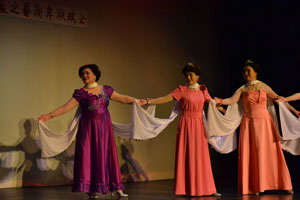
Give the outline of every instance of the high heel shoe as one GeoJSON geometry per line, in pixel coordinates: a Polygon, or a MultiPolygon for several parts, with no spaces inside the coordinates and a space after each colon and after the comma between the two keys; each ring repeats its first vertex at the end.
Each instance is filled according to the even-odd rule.
{"type": "Polygon", "coordinates": [[[116,196],[119,198],[128,198],[128,194],[126,194],[121,191],[115,191],[116,196]]]}
{"type": "Polygon", "coordinates": [[[221,197],[221,194],[216,192],[216,193],[213,194],[213,196],[217,197],[221,197]]]}
{"type": "Polygon", "coordinates": [[[289,194],[293,194],[294,193],[293,190],[287,190],[288,195],[289,194]]]}
{"type": "Polygon", "coordinates": [[[98,197],[96,193],[87,193],[87,194],[89,197],[89,199],[98,199],[98,197]]]}

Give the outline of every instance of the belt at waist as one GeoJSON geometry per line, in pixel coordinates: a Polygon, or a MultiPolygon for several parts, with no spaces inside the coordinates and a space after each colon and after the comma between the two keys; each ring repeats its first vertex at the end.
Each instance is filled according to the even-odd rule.
{"type": "Polygon", "coordinates": [[[187,117],[202,118],[202,112],[193,112],[185,111],[183,112],[182,112],[181,116],[187,117]]]}

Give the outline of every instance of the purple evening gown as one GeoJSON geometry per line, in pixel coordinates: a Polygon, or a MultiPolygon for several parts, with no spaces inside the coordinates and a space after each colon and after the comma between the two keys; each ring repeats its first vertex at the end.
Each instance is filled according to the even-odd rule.
{"type": "Polygon", "coordinates": [[[79,102],[81,109],[81,116],[78,130],[76,138],[75,156],[74,163],[74,174],[72,192],[102,193],[104,194],[111,191],[123,189],[123,185],[118,160],[115,142],[110,115],[108,110],[109,100],[113,92],[113,88],[105,85],[106,86],[101,86],[102,93],[98,95],[94,95],[89,93],[82,88],[75,90],[73,97],[79,102]]]}

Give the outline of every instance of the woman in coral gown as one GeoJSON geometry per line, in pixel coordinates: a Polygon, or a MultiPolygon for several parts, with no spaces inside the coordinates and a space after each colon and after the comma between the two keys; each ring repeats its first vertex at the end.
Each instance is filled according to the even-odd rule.
{"type": "MultiPolygon", "coordinates": [[[[122,193],[123,185],[118,160],[115,142],[110,115],[108,110],[109,100],[119,101],[118,102],[130,104],[134,102],[135,98],[128,96],[122,95],[114,91],[112,87],[105,85],[98,85],[97,82],[101,76],[101,72],[95,64],[83,65],[79,70],[79,75],[85,85],[85,86],[80,89],[76,89],[71,99],[64,105],[47,114],[41,115],[38,119],[44,122],[67,112],[79,104],[81,109],[81,115],[79,123],[79,127],[77,132],[76,139],[74,166],[74,172],[72,192],[84,192],[88,194],[90,198],[97,198],[97,193],[102,193],[115,192],[120,197],[126,197],[129,195],[122,193]]],[[[141,104],[145,103],[145,100],[140,100],[141,104]]]]}
{"type": "Polygon", "coordinates": [[[267,190],[285,190],[289,193],[292,193],[292,185],[289,172],[279,140],[279,133],[267,108],[268,97],[275,100],[278,96],[269,86],[257,80],[257,76],[260,72],[259,65],[255,64],[251,61],[246,61],[243,74],[247,83],[242,87],[231,97],[223,100],[221,99],[215,98],[216,103],[219,105],[223,104],[228,105],[236,103],[241,99],[243,104],[244,112],[243,118],[240,127],[239,150],[238,155],[238,192],[241,194],[258,194],[267,190]]]}
{"type": "Polygon", "coordinates": [[[174,177],[175,181],[174,186],[174,194],[179,195],[197,196],[210,195],[221,196],[218,192],[217,194],[212,171],[207,139],[202,116],[204,104],[210,100],[211,98],[206,87],[198,84],[200,73],[200,69],[197,64],[189,63],[183,68],[182,72],[186,77],[187,85],[179,86],[171,93],[163,97],[148,100],[148,104],[159,104],[169,102],[173,100],[180,102],[181,114],[177,130],[176,143],[176,150],[175,173],[174,177]]]}

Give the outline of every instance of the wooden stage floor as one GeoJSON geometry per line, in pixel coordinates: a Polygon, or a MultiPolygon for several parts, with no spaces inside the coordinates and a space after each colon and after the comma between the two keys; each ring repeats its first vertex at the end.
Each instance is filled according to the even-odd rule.
{"type": "MultiPolygon", "coordinates": [[[[259,200],[291,200],[300,199],[300,193],[299,189],[294,186],[294,193],[293,195],[278,191],[270,192],[263,194],[258,195],[260,196],[252,195],[237,195],[235,185],[231,184],[224,184],[221,186],[217,186],[218,192],[222,193],[222,197],[189,197],[177,196],[173,195],[173,180],[166,180],[162,181],[156,181],[133,183],[125,183],[126,188],[124,192],[130,195],[128,199],[135,200],[166,200],[170,199],[177,200],[183,200],[187,199],[194,200],[259,200]]],[[[88,200],[87,194],[81,193],[74,193],[70,192],[72,186],[60,186],[58,187],[28,187],[22,188],[0,189],[0,200],[88,200]]],[[[116,199],[116,197],[111,198],[110,193],[105,195],[99,195],[99,199],[103,200],[108,199],[116,199]]]]}

